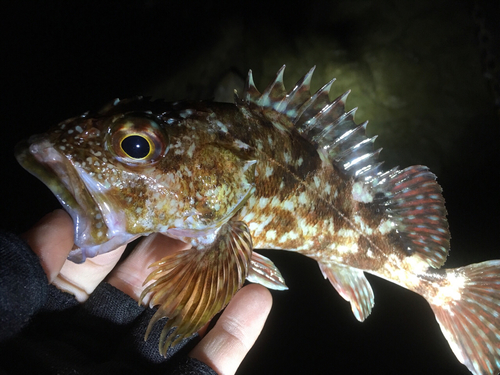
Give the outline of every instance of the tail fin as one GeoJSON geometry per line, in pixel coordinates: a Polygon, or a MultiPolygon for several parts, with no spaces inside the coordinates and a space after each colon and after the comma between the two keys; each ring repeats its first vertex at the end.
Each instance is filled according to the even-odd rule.
{"type": "Polygon", "coordinates": [[[439,287],[438,295],[428,298],[443,333],[457,358],[475,375],[492,374],[498,374],[500,370],[500,260],[492,260],[455,269],[446,270],[447,285],[439,287]]]}

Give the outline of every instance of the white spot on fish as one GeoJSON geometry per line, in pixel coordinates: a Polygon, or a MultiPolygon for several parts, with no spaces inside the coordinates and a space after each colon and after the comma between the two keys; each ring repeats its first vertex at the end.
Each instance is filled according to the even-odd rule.
{"type": "Polygon", "coordinates": [[[249,149],[249,145],[245,143],[240,140],[236,140],[234,143],[238,148],[243,149],[249,149]]]}
{"type": "Polygon", "coordinates": [[[299,157],[298,161],[297,159],[297,165],[300,166],[301,166],[303,162],[303,158],[302,157],[299,157]]]}
{"type": "MultiPolygon", "coordinates": [[[[261,222],[257,224],[257,228],[256,226],[255,231],[254,235],[256,236],[259,236],[264,230],[265,228],[271,221],[274,217],[274,215],[271,215],[267,217],[263,217],[261,222]]],[[[248,227],[251,229],[252,229],[250,226],[248,227]]]]}
{"type": "Polygon", "coordinates": [[[301,204],[307,204],[308,200],[306,192],[302,192],[299,196],[298,198],[298,202],[301,204]]]}
{"type": "Polygon", "coordinates": [[[279,206],[280,202],[279,198],[275,197],[273,197],[270,203],[270,206],[274,208],[275,207],[279,206]]]}
{"type": "Polygon", "coordinates": [[[354,222],[358,225],[362,232],[368,235],[370,235],[373,233],[373,229],[366,225],[361,216],[357,215],[355,215],[354,218],[354,222]]]}
{"type": "Polygon", "coordinates": [[[319,177],[315,176],[314,175],[313,181],[314,179],[314,183],[317,189],[318,188],[319,188],[321,181],[319,177]]]}
{"type": "Polygon", "coordinates": [[[431,303],[440,306],[445,305],[450,303],[450,299],[457,301],[461,299],[462,294],[462,290],[465,284],[465,280],[464,276],[453,273],[448,273],[447,278],[448,284],[443,286],[438,287],[439,292],[432,298],[431,303]]]}
{"type": "Polygon", "coordinates": [[[75,127],[75,129],[78,133],[82,133],[83,131],[82,127],[78,125],[75,127]]]}
{"type": "Polygon", "coordinates": [[[255,217],[255,213],[251,212],[249,213],[245,216],[243,217],[243,221],[248,223],[249,222],[255,217]]]}
{"type": "Polygon", "coordinates": [[[359,181],[353,184],[351,194],[352,192],[352,198],[356,201],[364,203],[369,203],[373,201],[373,197],[368,190],[368,185],[365,184],[361,181],[359,181]]]}
{"type": "Polygon", "coordinates": [[[276,239],[276,230],[269,230],[268,232],[267,230],[266,236],[266,240],[271,241],[275,239],[276,239]]]}
{"type": "Polygon", "coordinates": [[[272,166],[266,166],[265,177],[269,177],[273,175],[274,170],[272,166]]]}
{"type": "Polygon", "coordinates": [[[350,253],[351,252],[351,248],[350,246],[342,245],[338,245],[337,247],[337,251],[344,254],[346,253],[350,253]]]}
{"type": "Polygon", "coordinates": [[[337,233],[338,236],[343,237],[354,237],[354,233],[356,233],[351,229],[349,229],[341,228],[337,233]]]}
{"type": "Polygon", "coordinates": [[[262,209],[266,207],[268,203],[269,199],[270,198],[261,197],[259,200],[259,207],[262,209]]]}
{"type": "Polygon", "coordinates": [[[186,118],[190,117],[193,113],[193,110],[189,109],[187,109],[179,112],[179,116],[182,118],[186,118]]]}
{"type": "Polygon", "coordinates": [[[282,235],[278,241],[279,243],[283,243],[287,241],[288,239],[288,233],[286,233],[282,235]]]}
{"type": "Polygon", "coordinates": [[[288,165],[291,162],[292,158],[291,159],[291,154],[288,152],[284,152],[284,160],[288,165]]]}
{"type": "Polygon", "coordinates": [[[187,155],[191,158],[192,158],[196,145],[193,142],[187,151],[187,155]]]}
{"type": "Polygon", "coordinates": [[[382,222],[381,223],[378,227],[378,231],[382,234],[386,234],[393,230],[395,226],[394,222],[393,222],[390,220],[386,220],[382,222]]]}
{"type": "Polygon", "coordinates": [[[258,224],[255,222],[250,222],[248,226],[251,231],[255,231],[258,227],[258,224]]]}
{"type": "Polygon", "coordinates": [[[227,133],[228,131],[227,127],[220,121],[216,120],[218,121],[215,122],[216,124],[222,132],[227,133]]]}
{"type": "Polygon", "coordinates": [[[283,209],[290,211],[294,211],[295,207],[295,205],[293,201],[289,200],[284,200],[282,204],[283,209]]]}

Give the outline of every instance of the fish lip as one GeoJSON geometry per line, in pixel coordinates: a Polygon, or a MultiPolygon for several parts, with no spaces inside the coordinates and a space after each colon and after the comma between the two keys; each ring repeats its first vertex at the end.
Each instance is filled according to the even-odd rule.
{"type": "MultiPolygon", "coordinates": [[[[84,210],[76,200],[77,194],[73,186],[68,181],[70,171],[67,167],[68,162],[66,158],[54,148],[52,143],[46,139],[43,135],[36,135],[31,137],[28,141],[23,141],[17,144],[15,154],[17,160],[26,170],[39,179],[50,189],[73,219],[75,219],[75,214],[82,214],[84,210]]],[[[83,194],[88,193],[84,189],[80,189],[83,194]]]]}
{"type": "Polygon", "coordinates": [[[91,234],[92,228],[91,221],[88,212],[98,207],[69,159],[56,149],[47,136],[42,134],[33,136],[27,141],[22,141],[16,145],[15,154],[17,160],[26,170],[39,179],[50,189],[73,220],[75,233],[74,242],[77,248],[72,250],[68,258],[77,263],[83,262],[88,254],[86,254],[86,248],[95,248],[101,246],[96,244],[91,234]]]}

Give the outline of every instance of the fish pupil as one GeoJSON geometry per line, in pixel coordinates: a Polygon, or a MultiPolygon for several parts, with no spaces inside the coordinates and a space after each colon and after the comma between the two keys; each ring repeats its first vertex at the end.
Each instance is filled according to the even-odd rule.
{"type": "Polygon", "coordinates": [[[151,148],[150,144],[147,139],[142,136],[138,135],[130,135],[122,140],[121,145],[124,152],[130,157],[134,159],[143,159],[150,154],[151,148]]]}

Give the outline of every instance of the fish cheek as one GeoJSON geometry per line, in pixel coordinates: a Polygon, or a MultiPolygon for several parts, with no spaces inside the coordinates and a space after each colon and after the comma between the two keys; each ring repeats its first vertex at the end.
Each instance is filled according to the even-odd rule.
{"type": "Polygon", "coordinates": [[[225,221],[234,215],[242,206],[248,198],[255,185],[255,160],[244,160],[228,149],[215,145],[207,145],[194,154],[189,167],[192,171],[192,175],[189,179],[192,183],[189,190],[189,194],[193,199],[193,208],[197,211],[199,219],[205,226],[225,221]]]}

